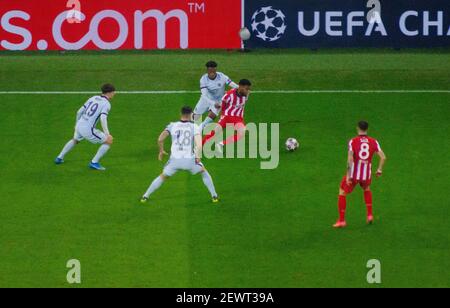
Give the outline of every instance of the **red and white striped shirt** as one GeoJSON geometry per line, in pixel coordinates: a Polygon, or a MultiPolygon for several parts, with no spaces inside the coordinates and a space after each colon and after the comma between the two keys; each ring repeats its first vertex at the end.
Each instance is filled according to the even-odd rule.
{"type": "Polygon", "coordinates": [[[351,139],[348,146],[348,150],[353,153],[353,157],[354,161],[351,167],[351,174],[353,180],[362,181],[370,180],[372,172],[371,168],[372,166],[372,161],[374,154],[381,151],[381,148],[378,141],[376,139],[363,135],[351,139]]]}
{"type": "Polygon", "coordinates": [[[235,117],[244,118],[244,112],[246,103],[248,99],[248,97],[239,95],[236,88],[232,90],[228,91],[225,95],[222,100],[222,115],[225,116],[230,116],[235,117]]]}

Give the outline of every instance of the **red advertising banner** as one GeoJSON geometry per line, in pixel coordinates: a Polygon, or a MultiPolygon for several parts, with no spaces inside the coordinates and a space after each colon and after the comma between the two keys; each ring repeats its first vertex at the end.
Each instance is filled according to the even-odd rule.
{"type": "Polygon", "coordinates": [[[34,50],[127,49],[160,49],[241,48],[241,43],[238,32],[242,24],[242,0],[80,0],[0,0],[0,50],[34,50]]]}

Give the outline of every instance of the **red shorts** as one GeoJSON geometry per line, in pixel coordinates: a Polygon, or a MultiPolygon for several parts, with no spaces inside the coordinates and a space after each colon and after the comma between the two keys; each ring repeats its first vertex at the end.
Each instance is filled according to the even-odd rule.
{"type": "Polygon", "coordinates": [[[357,180],[352,180],[352,182],[349,186],[347,183],[347,176],[345,175],[341,183],[340,188],[346,192],[348,194],[350,194],[358,184],[364,189],[367,189],[371,184],[371,179],[363,181],[357,180]]]}
{"type": "Polygon", "coordinates": [[[234,126],[238,125],[242,125],[245,126],[245,124],[244,119],[240,117],[230,116],[223,116],[219,119],[221,120],[217,123],[223,128],[226,128],[227,124],[233,124],[234,126]]]}

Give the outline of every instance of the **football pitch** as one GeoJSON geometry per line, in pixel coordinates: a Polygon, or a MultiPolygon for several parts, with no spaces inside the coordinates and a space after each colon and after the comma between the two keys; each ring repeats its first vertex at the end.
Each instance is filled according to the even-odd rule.
{"type": "Polygon", "coordinates": [[[222,51],[108,52],[0,54],[0,225],[0,287],[70,287],[66,280],[68,259],[81,261],[82,287],[372,287],[366,280],[368,260],[378,259],[382,267],[382,287],[450,287],[450,158],[450,51],[324,51],[279,50],[244,53],[222,51]],[[253,82],[253,92],[246,108],[246,121],[256,123],[280,123],[280,163],[275,170],[260,170],[260,159],[207,159],[203,161],[214,179],[221,201],[218,205],[212,204],[200,177],[179,173],[158,190],[147,206],[137,201],[165,165],[157,160],[157,137],[169,122],[177,120],[180,106],[197,104],[199,83],[206,62],[212,59],[219,63],[219,69],[236,81],[246,77],[253,82]],[[382,177],[373,181],[375,224],[366,226],[363,193],[358,187],[348,199],[348,229],[336,230],[330,227],[336,221],[338,187],[346,168],[347,141],[354,136],[357,121],[363,119],[371,123],[370,135],[378,139],[388,158],[382,177]],[[66,157],[65,165],[55,166],[53,160],[73,134],[76,110],[106,82],[112,82],[120,92],[113,100],[108,123],[115,142],[102,162],[108,170],[102,173],[89,170],[87,165],[98,148],[84,141],[66,157]],[[289,136],[300,140],[300,150],[290,154],[284,150],[284,142],[289,136]],[[163,91],[144,93],[125,93],[131,91],[163,91]]]}

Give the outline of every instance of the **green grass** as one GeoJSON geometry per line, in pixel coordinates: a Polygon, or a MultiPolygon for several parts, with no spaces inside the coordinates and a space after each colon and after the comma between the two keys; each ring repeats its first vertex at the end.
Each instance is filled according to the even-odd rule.
{"type": "MultiPolygon", "coordinates": [[[[67,287],[65,263],[71,258],[80,259],[82,268],[82,287],[366,287],[366,262],[374,257],[382,262],[382,287],[450,287],[450,241],[448,185],[450,181],[449,138],[450,93],[445,93],[253,94],[245,114],[249,122],[279,122],[281,129],[280,144],[288,137],[297,137],[301,143],[301,150],[295,153],[280,152],[280,166],[275,170],[259,170],[259,159],[204,160],[223,199],[219,206],[212,205],[200,178],[179,173],[157,192],[149,206],[141,206],[137,201],[163,165],[156,160],[157,148],[155,140],[167,123],[176,119],[179,107],[186,103],[195,105],[199,95],[116,95],[109,121],[116,142],[102,163],[109,169],[104,173],[91,172],[86,166],[98,147],[84,143],[67,156],[65,165],[56,166],[51,162],[73,133],[75,112],[88,96],[84,95],[0,95],[0,210],[0,287],[67,287]],[[371,135],[379,139],[388,157],[384,176],[373,184],[376,223],[369,227],[365,225],[365,207],[359,188],[348,199],[348,229],[337,231],[330,228],[337,215],[336,201],[338,185],[345,170],[346,143],[354,134],[354,123],[363,117],[372,124],[371,135]]],[[[252,79],[255,90],[280,89],[415,89],[450,90],[450,53],[408,52],[254,52],[247,54],[205,51],[200,52],[98,53],[31,55],[3,54],[0,58],[0,91],[23,90],[95,91],[102,82],[111,81],[121,90],[196,90],[205,61],[216,58],[222,69],[234,79],[245,77],[252,79]]]]}

